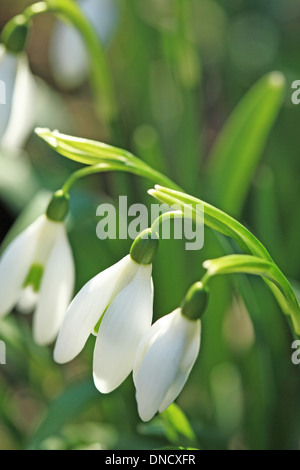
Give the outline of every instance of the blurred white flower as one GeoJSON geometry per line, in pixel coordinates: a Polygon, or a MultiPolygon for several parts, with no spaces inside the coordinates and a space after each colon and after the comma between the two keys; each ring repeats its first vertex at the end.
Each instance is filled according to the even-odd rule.
{"type": "Polygon", "coordinates": [[[99,391],[103,393],[108,393],[118,387],[126,378],[132,370],[135,353],[138,345],[142,337],[151,326],[153,310],[153,287],[151,274],[152,270],[152,264],[145,265],[136,263],[129,254],[114,265],[97,275],[85,285],[73,300],[67,312],[56,342],[54,353],[55,360],[59,363],[65,363],[77,356],[84,346],[89,336],[93,331],[97,336],[94,352],[93,365],[94,382],[99,391]]]}
{"type": "Polygon", "coordinates": [[[4,252],[0,259],[0,317],[6,316],[15,306],[20,311],[27,313],[34,309],[33,326],[34,340],[41,345],[50,344],[56,337],[73,293],[75,272],[73,258],[64,223],[52,221],[43,214],[13,241],[4,252]]]}
{"type": "Polygon", "coordinates": [[[3,45],[0,45],[0,79],[4,87],[5,103],[0,104],[1,109],[0,118],[0,149],[12,153],[22,148],[34,126],[35,112],[35,104],[36,86],[34,78],[30,70],[27,57],[25,53],[14,54],[8,53],[3,45]]]}
{"type": "Polygon", "coordinates": [[[200,320],[192,321],[183,316],[180,307],[169,314],[159,319],[144,336],[140,343],[136,354],[133,371],[133,377],[136,389],[136,396],[139,414],[143,421],[148,421],[154,416],[157,411],[162,412],[167,409],[178,396],[185,384],[198,355],[200,346],[200,335],[201,325],[200,320]]]}
{"type": "MultiPolygon", "coordinates": [[[[79,32],[73,27],[61,22],[57,22],[54,27],[53,33],[51,39],[49,53],[49,58],[54,78],[59,85],[70,89],[75,88],[81,85],[88,75],[89,61],[85,45],[79,32]]],[[[80,0],[78,3],[82,11],[87,19],[93,27],[101,42],[106,43],[112,32],[116,23],[118,14],[117,9],[117,5],[115,0],[80,0]]]]}

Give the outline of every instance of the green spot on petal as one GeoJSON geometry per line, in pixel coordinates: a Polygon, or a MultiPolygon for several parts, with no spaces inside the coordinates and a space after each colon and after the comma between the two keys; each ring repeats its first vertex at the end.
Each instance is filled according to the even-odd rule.
{"type": "Polygon", "coordinates": [[[40,288],[40,286],[44,271],[44,267],[41,265],[37,264],[33,264],[31,268],[23,285],[23,288],[26,288],[28,286],[32,286],[34,292],[38,292],[40,288]]]}

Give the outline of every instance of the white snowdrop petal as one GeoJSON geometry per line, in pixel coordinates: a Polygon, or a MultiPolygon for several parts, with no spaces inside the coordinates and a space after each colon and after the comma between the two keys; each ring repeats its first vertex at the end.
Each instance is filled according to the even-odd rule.
{"type": "Polygon", "coordinates": [[[158,410],[170,386],[175,379],[184,349],[184,336],[174,325],[176,318],[176,311],[168,315],[170,323],[168,329],[163,328],[162,332],[157,337],[144,356],[135,380],[136,392],[136,396],[139,414],[143,421],[149,421],[155,414],[158,410]]]}
{"type": "Polygon", "coordinates": [[[150,332],[144,337],[139,346],[135,360],[134,371],[134,380],[139,413],[142,420],[148,421],[154,416],[157,411],[164,411],[176,398],[182,389],[188,377],[198,355],[200,344],[200,330],[201,326],[200,321],[192,322],[183,317],[181,313],[181,309],[178,309],[157,321],[151,328],[150,332]]]}
{"type": "Polygon", "coordinates": [[[37,307],[33,320],[33,333],[35,341],[41,345],[47,345],[54,341],[57,335],[68,306],[71,300],[74,288],[75,276],[75,270],[72,252],[66,233],[65,227],[63,223],[57,223],[59,227],[56,240],[50,253],[42,279],[37,307]]]}
{"type": "Polygon", "coordinates": [[[35,252],[34,257],[34,263],[43,266],[45,266],[55,243],[62,224],[56,222],[49,219],[43,214],[41,218],[43,222],[39,235],[38,241],[35,252]]]}
{"type": "Polygon", "coordinates": [[[178,396],[182,390],[188,378],[188,373],[180,370],[179,368],[177,372],[177,373],[172,383],[166,393],[159,406],[157,411],[162,412],[166,410],[174,401],[178,396]]]}
{"type": "Polygon", "coordinates": [[[28,286],[23,289],[22,289],[16,308],[17,311],[23,314],[27,314],[32,313],[37,304],[38,297],[38,293],[34,291],[32,286],[28,284],[28,286]]]}
{"type": "Polygon", "coordinates": [[[12,98],[10,114],[9,120],[1,143],[2,149],[10,151],[17,150],[23,147],[28,136],[33,129],[35,116],[35,104],[36,86],[35,81],[29,67],[28,60],[25,54],[21,54],[18,58],[18,63],[17,67],[15,84],[12,98]]]}
{"type": "Polygon", "coordinates": [[[111,299],[111,301],[134,279],[137,273],[140,268],[140,265],[135,262],[131,259],[130,255],[128,255],[123,258],[124,262],[120,271],[118,275],[118,281],[113,283],[115,284],[111,299]]]}
{"type": "Polygon", "coordinates": [[[186,350],[185,350],[178,370],[175,378],[173,382],[169,388],[166,394],[159,407],[159,412],[165,411],[174,401],[178,396],[182,390],[187,380],[197,358],[199,353],[200,345],[200,321],[197,321],[192,327],[194,330],[193,334],[189,341],[186,344],[186,350]]]}
{"type": "Polygon", "coordinates": [[[140,266],[136,275],[130,284],[119,293],[106,311],[100,326],[94,351],[93,367],[95,384],[101,393],[108,393],[118,387],[126,378],[130,373],[133,367],[134,358],[139,343],[146,331],[150,328],[153,312],[153,288],[151,274],[152,267],[150,266],[140,266]]]}
{"type": "Polygon", "coordinates": [[[173,320],[172,314],[169,314],[162,317],[153,324],[146,332],[142,338],[137,349],[135,356],[133,370],[133,379],[135,384],[141,364],[146,353],[157,338],[159,336],[163,334],[169,327],[173,320]]]}
{"type": "Polygon", "coordinates": [[[16,304],[21,293],[22,288],[31,267],[39,237],[44,224],[44,219],[41,215],[37,220],[18,236],[15,239],[4,252],[0,260],[0,317],[8,313],[16,304]]]}
{"type": "Polygon", "coordinates": [[[200,346],[201,332],[201,320],[194,321],[190,321],[184,318],[184,320],[188,326],[187,325],[185,336],[186,334],[186,348],[181,363],[181,369],[188,370],[192,368],[199,353],[200,346]]]}
{"type": "Polygon", "coordinates": [[[70,361],[80,353],[93,329],[97,323],[109,303],[113,292],[123,271],[129,262],[129,258],[125,257],[117,263],[99,274],[89,281],[78,293],[69,306],[58,336],[54,351],[54,359],[59,363],[64,363],[70,361]]]}

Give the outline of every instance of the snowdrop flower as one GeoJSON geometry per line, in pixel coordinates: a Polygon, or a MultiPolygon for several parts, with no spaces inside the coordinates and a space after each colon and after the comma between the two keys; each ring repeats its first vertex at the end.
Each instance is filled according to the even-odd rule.
{"type": "MultiPolygon", "coordinates": [[[[71,89],[80,86],[85,79],[88,73],[89,61],[84,42],[79,32],[73,27],[61,22],[57,22],[54,27],[49,50],[49,57],[52,70],[56,82],[60,85],[71,89]],[[76,57],[74,57],[73,50],[76,50],[76,57]]],[[[101,41],[107,42],[116,23],[117,15],[117,5],[115,0],[79,0],[79,6],[85,16],[92,26],[101,41]]]]}
{"type": "MultiPolygon", "coordinates": [[[[11,22],[9,22],[3,31],[1,38],[3,40],[4,35],[6,46],[0,43],[0,63],[1,97],[0,132],[0,148],[11,153],[23,147],[34,125],[34,105],[36,93],[36,83],[30,70],[27,57],[23,50],[25,46],[26,38],[22,39],[16,38],[13,33],[17,34],[19,30],[11,31],[11,22]],[[7,28],[9,32],[7,35],[7,28]]],[[[22,28],[21,34],[25,33],[22,28]]]]}
{"type": "Polygon", "coordinates": [[[68,202],[65,196],[57,192],[48,206],[47,214],[41,216],[15,239],[4,252],[0,259],[0,317],[6,316],[15,306],[20,311],[27,313],[34,309],[33,326],[33,332],[35,340],[38,344],[43,345],[51,343],[56,337],[72,295],[74,286],[74,263],[63,220],[67,212],[68,202]]]}
{"type": "Polygon", "coordinates": [[[207,301],[207,292],[201,283],[196,283],[189,291],[182,307],[156,321],[142,339],[137,350],[134,363],[133,376],[136,389],[136,396],[139,414],[143,421],[150,421],[157,411],[163,412],[173,403],[183,388],[199,353],[201,325],[200,317],[205,309],[207,301]]]}
{"type": "Polygon", "coordinates": [[[94,332],[97,336],[94,350],[93,365],[93,374],[95,386],[101,393],[109,393],[120,385],[132,371],[133,363],[137,347],[142,337],[151,326],[153,310],[152,260],[157,250],[158,240],[151,237],[151,231],[147,230],[138,237],[133,244],[130,253],[114,265],[97,275],[84,286],[71,303],[58,336],[54,352],[54,359],[59,363],[66,363],[78,355],[83,348],[90,334],[94,332]]]}

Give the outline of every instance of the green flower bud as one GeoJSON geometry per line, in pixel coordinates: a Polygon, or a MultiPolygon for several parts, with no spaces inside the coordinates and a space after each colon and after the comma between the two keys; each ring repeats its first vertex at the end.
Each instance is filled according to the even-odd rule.
{"type": "Polygon", "coordinates": [[[140,233],[140,234],[133,243],[131,247],[130,254],[132,260],[139,264],[147,265],[152,263],[153,259],[156,254],[159,245],[159,241],[158,236],[154,233],[148,228],[140,233]]]}
{"type": "Polygon", "coordinates": [[[201,319],[207,307],[208,302],[209,298],[209,292],[207,288],[205,288],[201,282],[196,282],[198,283],[193,284],[186,294],[185,298],[182,303],[181,307],[182,311],[182,315],[191,320],[196,320],[201,319]]]}
{"type": "Polygon", "coordinates": [[[28,19],[23,14],[16,16],[9,21],[4,28],[1,34],[1,41],[5,46],[8,52],[15,53],[20,53],[25,49],[28,36],[29,28],[28,19]]]}
{"type": "Polygon", "coordinates": [[[51,220],[53,221],[60,222],[64,220],[67,215],[69,211],[69,201],[70,199],[69,194],[64,193],[62,190],[58,190],[60,191],[55,192],[49,204],[46,212],[46,216],[51,220]]]}

